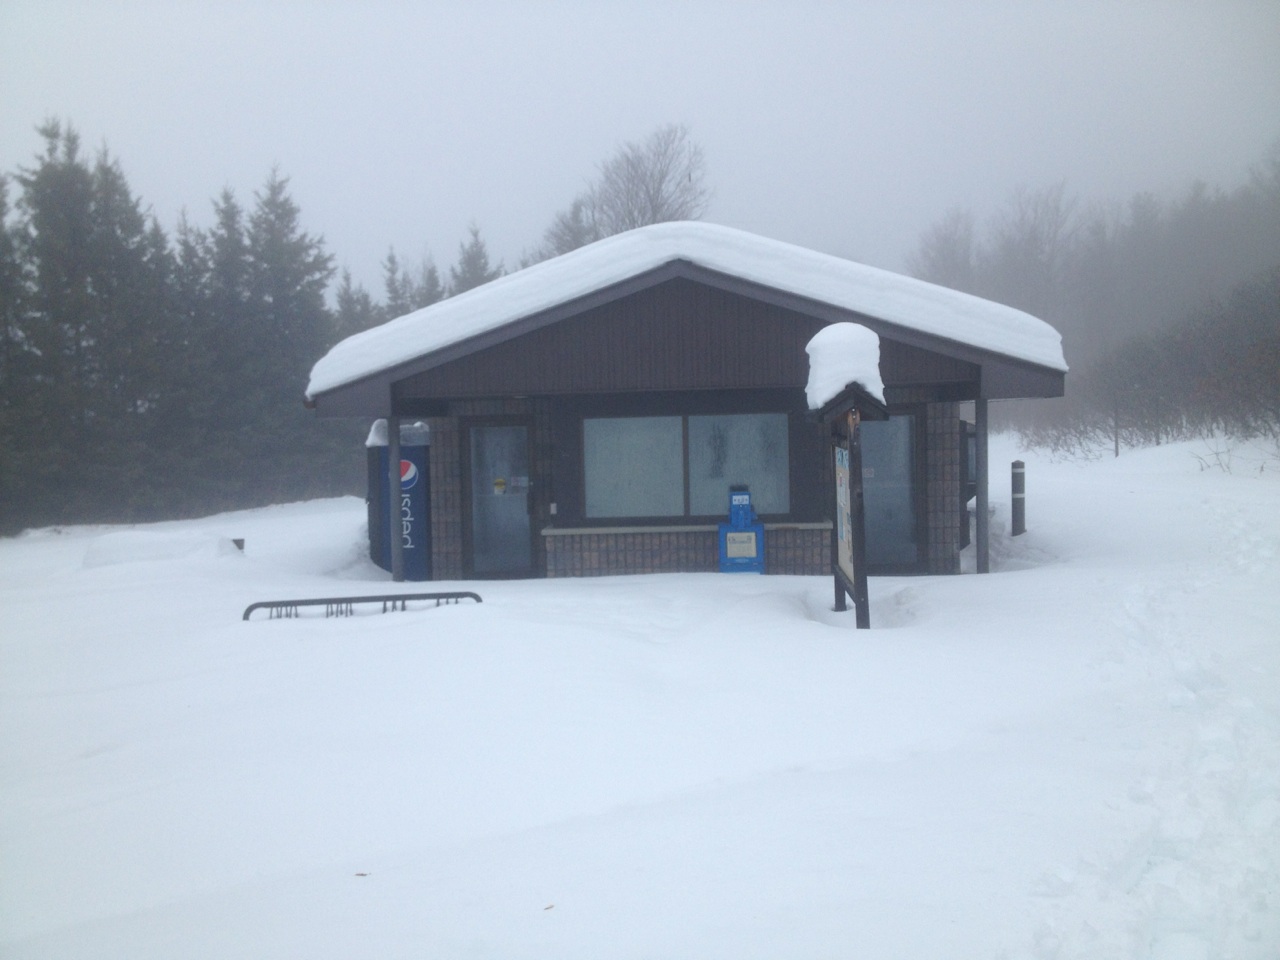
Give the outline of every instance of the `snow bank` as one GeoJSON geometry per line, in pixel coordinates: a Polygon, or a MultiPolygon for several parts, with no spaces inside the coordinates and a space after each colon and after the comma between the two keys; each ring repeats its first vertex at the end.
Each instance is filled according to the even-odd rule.
{"type": "Polygon", "coordinates": [[[1007,537],[1008,469],[993,469],[993,575],[870,579],[872,631],[854,631],[851,612],[833,613],[830,579],[703,574],[437,585],[478,590],[484,603],[341,619],[239,620],[252,600],[400,590],[367,560],[363,501],[352,497],[114,532],[75,530],[0,540],[0,952],[6,959],[468,957],[478,960],[891,957],[913,960],[1169,960],[1193,957],[1275,960],[1280,944],[1280,472],[1202,470],[1198,445],[1172,445],[1093,463],[1054,463],[993,437],[992,462],[1026,461],[1028,534],[1007,537]],[[132,557],[228,531],[247,540],[242,559],[83,565],[86,548],[132,557]]]}
{"type": "Polygon", "coordinates": [[[200,556],[207,557],[236,555],[240,553],[232,539],[199,533],[174,532],[164,533],[141,530],[124,530],[111,532],[94,538],[86,548],[83,563],[85,567],[97,567],[128,563],[179,559],[200,556]]]}
{"type": "Polygon", "coordinates": [[[679,222],[654,225],[620,234],[535,265],[351,337],[338,344],[314,366],[306,393],[312,398],[321,393],[678,260],[855,311],[914,330],[1065,371],[1060,334],[1047,323],[1022,311],[929,283],[727,227],[697,222],[679,222]]]}
{"type": "Polygon", "coordinates": [[[805,347],[809,358],[809,375],[806,391],[808,407],[812,410],[820,409],[842,392],[848,386],[855,383],[877,400],[884,404],[884,388],[879,369],[879,337],[873,331],[859,324],[840,323],[827,326],[816,334],[805,347]]]}

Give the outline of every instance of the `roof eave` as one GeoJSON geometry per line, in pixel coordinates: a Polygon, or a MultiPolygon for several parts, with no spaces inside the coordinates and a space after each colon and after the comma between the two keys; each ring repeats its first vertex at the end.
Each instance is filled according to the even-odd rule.
{"type": "Polygon", "coordinates": [[[983,372],[980,396],[991,399],[1063,396],[1065,371],[926,332],[840,306],[705,267],[680,257],[673,257],[663,264],[495,327],[408,360],[308,396],[321,416],[386,416],[392,412],[392,387],[400,381],[673,279],[684,278],[833,323],[851,321],[861,323],[887,339],[948,355],[980,366],[983,372]]]}

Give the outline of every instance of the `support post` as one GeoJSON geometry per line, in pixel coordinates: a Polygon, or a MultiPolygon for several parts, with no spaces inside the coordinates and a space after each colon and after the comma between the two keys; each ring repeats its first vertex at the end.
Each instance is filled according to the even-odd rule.
{"type": "Polygon", "coordinates": [[[390,552],[392,579],[396,582],[404,582],[404,544],[402,511],[400,423],[399,418],[390,414],[387,418],[388,441],[387,500],[389,511],[389,521],[390,552]]]}
{"type": "MultiPolygon", "coordinates": [[[[846,591],[841,580],[838,576],[833,576],[834,592],[834,603],[833,610],[836,612],[843,612],[847,610],[847,596],[846,591]]],[[[835,529],[838,525],[838,518],[833,524],[831,556],[835,557],[838,551],[838,546],[834,542],[837,536],[835,529]]]]}
{"type": "MultiPolygon", "coordinates": [[[[841,503],[837,484],[832,483],[832,526],[830,538],[830,555],[833,568],[834,604],[833,609],[837,612],[843,612],[847,610],[847,595],[840,577],[834,574],[834,570],[839,554],[839,536],[841,503]]],[[[834,471],[834,456],[840,439],[833,425],[829,451],[833,458],[832,465],[834,471]]]]}
{"type": "Polygon", "coordinates": [[[979,574],[990,573],[989,542],[988,423],[988,400],[984,398],[975,400],[976,506],[976,548],[977,570],[979,574]]]}
{"type": "Polygon", "coordinates": [[[1013,462],[1011,476],[1011,536],[1017,536],[1026,532],[1025,516],[1025,463],[1019,460],[1013,462]]]}
{"type": "Polygon", "coordinates": [[[849,417],[850,489],[851,533],[853,538],[855,629],[870,629],[868,588],[866,566],[866,542],[862,455],[860,439],[860,418],[856,409],[849,417]]]}

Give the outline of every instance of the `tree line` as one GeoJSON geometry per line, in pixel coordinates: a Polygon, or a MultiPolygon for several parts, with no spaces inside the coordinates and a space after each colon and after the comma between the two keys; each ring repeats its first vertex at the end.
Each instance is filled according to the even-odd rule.
{"type": "MultiPolygon", "coordinates": [[[[317,420],[300,403],[310,368],[338,339],[502,276],[475,224],[459,245],[456,263],[443,273],[428,257],[410,266],[389,249],[377,299],[342,271],[328,303],[336,267],[321,238],[305,230],[285,177],[273,170],[247,206],[226,189],[213,200],[211,226],[197,227],[184,218],[168,233],[132,192],[121,166],[105,149],[87,159],[74,128],[49,121],[38,128],[44,145],[31,164],[0,178],[0,533],[50,524],[155,520],[361,490],[363,424],[317,420]]],[[[909,263],[914,275],[1026,309],[1062,330],[1071,367],[1067,399],[1021,408],[1016,424],[1042,442],[1068,449],[1151,442],[1212,431],[1280,437],[1280,155],[1279,148],[1233,191],[1196,184],[1171,203],[1140,193],[1124,207],[1083,209],[1062,183],[1019,192],[981,228],[971,211],[953,210],[926,231],[909,263]]],[[[624,230],[660,221],[700,217],[709,199],[702,153],[683,126],[669,125],[617,149],[551,223],[516,269],[624,230]]]]}
{"type": "MultiPolygon", "coordinates": [[[[348,335],[487,282],[503,274],[503,264],[492,264],[478,226],[473,225],[445,277],[428,258],[410,268],[390,250],[383,264],[384,295],[377,300],[342,270],[331,307],[327,298],[336,270],[322,238],[306,231],[285,177],[273,170],[247,206],[226,189],[212,202],[212,225],[199,228],[184,218],[168,233],[131,190],[120,163],[104,149],[88,159],[72,126],[50,120],[38,128],[44,147],[31,164],[0,178],[0,533],[56,524],[129,522],[173,518],[362,490],[364,424],[318,420],[301,403],[310,368],[334,343],[348,335]]],[[[522,259],[521,266],[632,226],[700,214],[706,197],[702,156],[683,127],[667,126],[644,140],[625,144],[599,167],[597,179],[550,226],[542,244],[522,259]],[[586,226],[568,237],[565,223],[586,226]]]]}
{"type": "Polygon", "coordinates": [[[1049,321],[1062,333],[1070,369],[1065,400],[1001,404],[992,418],[1020,430],[1031,440],[1070,452],[1091,452],[1213,434],[1280,439],[1280,143],[1237,188],[1226,190],[1196,182],[1177,198],[1163,202],[1150,193],[1138,193],[1124,206],[1083,208],[1062,183],[1019,191],[981,228],[970,210],[952,209],[924,233],[908,264],[913,275],[1018,307],[1049,321]]]}

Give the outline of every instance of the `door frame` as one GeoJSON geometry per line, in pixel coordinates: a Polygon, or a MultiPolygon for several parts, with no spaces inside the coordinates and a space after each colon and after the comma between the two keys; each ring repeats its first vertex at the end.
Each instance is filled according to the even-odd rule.
{"type": "Polygon", "coordinates": [[[461,445],[460,454],[461,479],[462,557],[464,577],[468,579],[523,579],[537,577],[539,568],[536,561],[539,538],[534,527],[534,476],[533,423],[531,417],[518,415],[483,415],[459,418],[461,445]],[[530,551],[527,566],[520,570],[477,573],[474,568],[474,521],[472,487],[473,432],[476,428],[518,426],[526,430],[526,454],[529,472],[529,486],[526,491],[526,513],[528,517],[530,551]]]}

